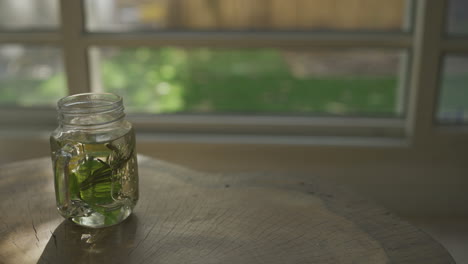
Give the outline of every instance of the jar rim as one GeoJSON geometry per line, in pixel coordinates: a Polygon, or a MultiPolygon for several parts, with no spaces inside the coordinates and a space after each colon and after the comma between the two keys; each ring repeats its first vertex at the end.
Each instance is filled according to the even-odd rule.
{"type": "Polygon", "coordinates": [[[75,114],[84,114],[99,113],[103,112],[112,111],[123,107],[123,101],[122,97],[116,94],[110,93],[81,93],[67,96],[60,99],[57,104],[57,108],[60,112],[64,113],[75,114]]]}

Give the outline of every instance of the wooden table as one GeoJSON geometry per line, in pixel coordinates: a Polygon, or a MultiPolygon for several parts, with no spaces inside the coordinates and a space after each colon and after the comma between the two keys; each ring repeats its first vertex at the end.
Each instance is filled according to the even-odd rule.
{"type": "Polygon", "coordinates": [[[57,214],[55,207],[52,172],[49,158],[39,159],[16,163],[0,167],[0,263],[230,263],[374,263],[455,263],[443,247],[421,231],[398,218],[383,208],[312,176],[277,175],[257,173],[251,174],[210,174],[197,172],[175,165],[139,155],[140,183],[140,200],[133,215],[120,225],[102,229],[89,229],[77,226],[57,214]]]}

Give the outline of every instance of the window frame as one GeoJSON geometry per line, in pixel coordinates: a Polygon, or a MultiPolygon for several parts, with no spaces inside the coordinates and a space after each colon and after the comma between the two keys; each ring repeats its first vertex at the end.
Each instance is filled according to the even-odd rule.
{"type": "MultiPolygon", "coordinates": [[[[142,46],[157,47],[170,45],[196,47],[203,46],[245,48],[284,48],[301,50],[319,47],[348,48],[382,48],[403,49],[407,51],[407,59],[404,66],[407,70],[400,83],[406,84],[403,93],[406,99],[404,103],[405,115],[401,118],[333,117],[291,117],[269,116],[221,116],[212,114],[202,115],[129,115],[135,126],[145,132],[170,133],[191,137],[202,133],[209,135],[227,134],[241,138],[281,136],[295,140],[299,138],[320,136],[332,139],[339,138],[337,145],[344,143],[341,139],[350,137],[350,143],[356,137],[372,139],[386,145],[389,139],[400,139],[396,145],[406,142],[410,144],[425,144],[430,141],[450,141],[456,138],[467,138],[465,126],[447,129],[438,125],[434,119],[436,111],[440,70],[444,54],[455,52],[468,52],[468,39],[458,36],[454,37],[445,35],[448,0],[408,0],[406,24],[411,23],[413,28],[407,32],[310,32],[195,32],[181,32],[91,33],[86,31],[85,23],[84,1],[74,1],[60,0],[60,26],[57,32],[0,32],[0,43],[42,45],[50,45],[62,48],[66,76],[69,94],[90,92],[94,76],[90,70],[89,50],[95,46],[134,47],[142,46]]],[[[0,118],[9,126],[19,126],[23,123],[52,125],[49,108],[39,111],[33,108],[29,109],[1,109],[0,118]],[[14,112],[18,117],[14,119],[8,117],[14,112]]],[[[270,143],[277,144],[273,137],[270,143]]]]}

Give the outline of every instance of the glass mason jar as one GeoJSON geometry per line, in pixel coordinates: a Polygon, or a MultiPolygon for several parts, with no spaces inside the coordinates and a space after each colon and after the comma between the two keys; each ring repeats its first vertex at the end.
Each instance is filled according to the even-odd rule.
{"type": "Polygon", "coordinates": [[[55,188],[57,207],[61,215],[80,225],[94,228],[109,226],[122,222],[130,215],[138,199],[138,173],[134,131],[131,124],[125,120],[123,101],[121,97],[113,94],[103,93],[87,93],[72,95],[58,100],[58,116],[59,126],[51,135],[50,139],[55,183],[55,188]]]}

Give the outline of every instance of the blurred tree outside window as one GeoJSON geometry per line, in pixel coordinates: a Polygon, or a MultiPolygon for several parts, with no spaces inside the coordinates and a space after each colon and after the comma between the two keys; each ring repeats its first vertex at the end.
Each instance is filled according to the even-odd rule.
{"type": "MultiPolygon", "coordinates": [[[[98,75],[94,90],[119,93],[127,99],[127,107],[130,112],[163,113],[188,113],[303,114],[365,115],[396,116],[401,115],[399,90],[399,67],[405,54],[397,50],[330,50],[324,49],[305,52],[270,49],[227,49],[199,48],[188,49],[172,47],[154,49],[145,47],[129,49],[95,47],[91,53],[93,57],[92,73],[98,75]]],[[[403,31],[405,1],[394,1],[385,5],[373,0],[261,0],[257,1],[243,0],[173,0],[141,1],[110,0],[96,1],[86,0],[86,27],[91,32],[164,31],[253,31],[257,30],[276,31],[329,31],[333,30],[366,31],[403,31]]]]}
{"type": "Polygon", "coordinates": [[[283,51],[272,49],[258,49],[250,50],[197,48],[199,49],[164,48],[156,49],[144,48],[126,49],[104,48],[93,54],[100,54],[100,69],[93,69],[93,72],[101,72],[103,90],[120,94],[127,98],[127,104],[131,112],[172,113],[283,113],[303,114],[308,113],[327,114],[395,115],[397,77],[400,53],[393,51],[367,50],[318,50],[314,52],[283,51]]]}

